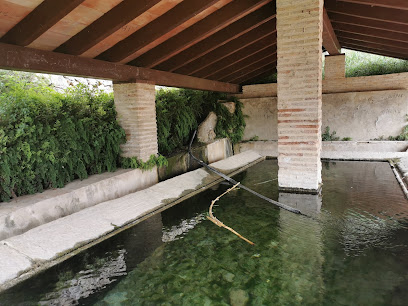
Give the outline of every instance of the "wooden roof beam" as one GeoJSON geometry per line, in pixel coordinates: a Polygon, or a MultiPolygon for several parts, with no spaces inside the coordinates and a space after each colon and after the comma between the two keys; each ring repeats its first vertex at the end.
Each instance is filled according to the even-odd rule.
{"type": "Polygon", "coordinates": [[[275,68],[261,72],[256,76],[253,77],[253,78],[243,81],[243,83],[240,83],[242,86],[248,84],[253,84],[273,74],[274,73],[276,73],[276,66],[275,68]]]}
{"type": "Polygon", "coordinates": [[[340,0],[338,1],[345,2],[354,3],[367,5],[381,7],[399,9],[404,10],[408,10],[408,2],[405,0],[340,0]]]}
{"type": "Polygon", "coordinates": [[[236,81],[238,84],[242,84],[247,81],[259,76],[259,75],[263,74],[268,71],[276,71],[276,62],[272,63],[270,63],[263,66],[261,66],[251,71],[246,74],[241,76],[240,78],[236,79],[236,81]]]}
{"type": "Polygon", "coordinates": [[[133,82],[137,80],[143,80],[153,82],[157,85],[223,92],[234,93],[239,93],[239,86],[234,84],[220,82],[156,70],[114,63],[59,53],[0,43],[0,69],[6,69],[69,75],[105,79],[109,79],[118,82],[133,82]]]}
{"type": "Polygon", "coordinates": [[[192,75],[204,78],[213,72],[215,64],[219,69],[225,64],[223,60],[233,54],[242,50],[259,41],[264,39],[268,36],[273,35],[276,37],[276,18],[273,19],[230,41],[225,44],[218,47],[212,51],[192,61],[178,70],[179,73],[188,75],[192,75]],[[221,61],[222,65],[220,66],[221,61]]]}
{"type": "Polygon", "coordinates": [[[256,71],[264,67],[272,64],[272,65],[276,66],[277,58],[277,57],[276,53],[264,58],[259,60],[250,64],[250,65],[245,66],[245,69],[243,69],[236,73],[229,75],[228,78],[224,78],[230,80],[237,84],[241,84],[241,79],[245,78],[248,74],[252,74],[252,72],[256,71]]]}
{"type": "Polygon", "coordinates": [[[382,51],[386,53],[397,55],[395,56],[402,59],[408,59],[408,49],[397,48],[393,47],[390,48],[389,46],[377,43],[366,42],[359,40],[347,38],[340,38],[342,39],[340,40],[346,44],[358,45],[375,50],[382,51]]]}
{"type": "Polygon", "coordinates": [[[344,42],[343,45],[344,48],[353,50],[358,51],[370,53],[378,55],[396,58],[403,59],[407,59],[407,56],[406,56],[402,54],[397,54],[391,51],[387,50],[383,50],[375,48],[371,48],[363,45],[363,44],[356,42],[357,43],[344,42]]]}
{"type": "Polygon", "coordinates": [[[261,25],[276,17],[276,7],[274,2],[266,5],[256,11],[251,13],[212,35],[194,45],[164,62],[154,68],[161,70],[182,73],[180,68],[186,65],[196,59],[212,51],[222,45],[223,45],[261,25]]]}
{"type": "Polygon", "coordinates": [[[205,38],[260,7],[271,1],[272,0],[238,0],[231,2],[190,27],[186,29],[142,55],[130,62],[129,64],[144,67],[151,68],[159,64],[187,48],[193,44],[205,38]]]}
{"type": "Polygon", "coordinates": [[[358,34],[363,35],[380,38],[397,41],[404,42],[408,42],[408,33],[404,33],[392,32],[387,30],[375,29],[371,29],[369,28],[356,25],[342,24],[338,24],[335,22],[333,22],[333,27],[336,32],[340,31],[345,32],[358,34]]]}
{"type": "Polygon", "coordinates": [[[219,60],[208,66],[203,70],[199,73],[193,74],[193,76],[207,78],[212,79],[214,75],[225,70],[234,65],[240,61],[266,48],[271,46],[276,45],[276,32],[274,32],[260,40],[258,40],[239,50],[235,52],[231,52],[231,54],[219,60]]]}
{"type": "Polygon", "coordinates": [[[338,31],[337,34],[339,38],[346,39],[352,39],[358,41],[370,43],[380,44],[381,45],[388,46],[389,48],[394,50],[399,49],[402,51],[402,53],[406,52],[408,55],[408,41],[406,42],[397,41],[369,36],[352,33],[338,31]]]}
{"type": "Polygon", "coordinates": [[[147,45],[153,42],[165,34],[179,26],[217,2],[219,0],[191,0],[187,1],[183,1],[159,17],[135,32],[95,58],[112,62],[128,62],[135,57],[135,53],[147,45]]]}
{"type": "Polygon", "coordinates": [[[408,35],[408,25],[396,24],[391,22],[381,21],[365,18],[362,16],[359,17],[346,15],[339,13],[335,13],[331,12],[333,13],[329,13],[329,17],[331,18],[332,22],[347,24],[356,25],[369,28],[386,30],[394,32],[407,33],[408,35]]]}
{"type": "Polygon", "coordinates": [[[219,80],[230,79],[231,76],[239,73],[244,70],[249,66],[256,63],[261,61],[267,58],[271,58],[276,61],[276,43],[271,45],[256,52],[247,57],[243,58],[240,60],[236,61],[236,63],[208,77],[210,79],[219,80]]]}
{"type": "Polygon", "coordinates": [[[391,22],[399,24],[408,24],[407,11],[403,10],[381,7],[371,6],[361,4],[351,3],[342,2],[334,0],[325,0],[325,7],[328,12],[335,12],[358,17],[362,17],[371,19],[391,22]]]}
{"type": "Polygon", "coordinates": [[[341,47],[339,42],[333,29],[331,22],[327,13],[326,9],[324,7],[323,14],[323,31],[322,35],[323,41],[323,45],[330,55],[337,55],[341,54],[341,47]]]}
{"type": "Polygon", "coordinates": [[[75,55],[80,55],[82,54],[112,34],[161,1],[159,0],[141,0],[137,1],[131,0],[125,0],[117,5],[109,11],[64,43],[53,51],[58,52],[75,55]]]}
{"type": "Polygon", "coordinates": [[[22,46],[26,46],[28,45],[38,38],[83,2],[85,0],[45,0],[32,11],[16,25],[7,32],[0,40],[0,42],[22,46]]]}

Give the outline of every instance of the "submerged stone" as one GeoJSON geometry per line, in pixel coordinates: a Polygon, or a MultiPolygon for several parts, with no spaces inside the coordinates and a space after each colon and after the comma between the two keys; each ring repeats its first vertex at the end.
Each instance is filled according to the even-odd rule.
{"type": "Polygon", "coordinates": [[[248,301],[249,301],[249,297],[247,292],[241,289],[234,289],[230,291],[230,302],[232,306],[240,306],[247,305],[248,301]]]}

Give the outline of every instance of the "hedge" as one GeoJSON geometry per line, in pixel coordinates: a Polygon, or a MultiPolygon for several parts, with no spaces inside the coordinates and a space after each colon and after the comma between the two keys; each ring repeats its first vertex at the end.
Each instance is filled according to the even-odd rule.
{"type": "MultiPolygon", "coordinates": [[[[61,94],[48,87],[45,82],[34,82],[30,79],[0,75],[0,201],[6,201],[17,196],[39,192],[49,188],[58,188],[75,179],[83,179],[92,174],[115,170],[119,167],[149,169],[157,165],[161,166],[167,162],[163,156],[151,156],[149,160],[144,162],[136,158],[120,158],[120,145],[125,142],[125,133],[116,120],[116,113],[114,105],[113,95],[90,89],[84,85],[68,89],[65,93],[61,94]]],[[[218,93],[188,90],[176,90],[161,90],[157,92],[156,101],[159,152],[164,155],[168,155],[186,145],[192,133],[210,111],[215,111],[219,117],[216,132],[220,137],[229,137],[234,142],[241,140],[245,124],[240,102],[238,100],[235,115],[231,114],[217,101],[226,97],[218,93]]]]}

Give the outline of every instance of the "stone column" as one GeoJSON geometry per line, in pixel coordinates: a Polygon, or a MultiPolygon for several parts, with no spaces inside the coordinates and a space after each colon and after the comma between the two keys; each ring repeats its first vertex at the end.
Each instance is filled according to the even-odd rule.
{"type": "Polygon", "coordinates": [[[332,79],[346,78],[345,77],[345,54],[339,54],[341,55],[325,56],[325,80],[332,79]]]}
{"type": "Polygon", "coordinates": [[[321,184],[321,163],[320,159],[321,147],[322,70],[322,41],[323,19],[323,0],[277,0],[277,46],[278,62],[277,66],[278,74],[278,158],[279,169],[278,174],[279,188],[287,190],[300,190],[313,193],[319,189],[321,184]]]}
{"type": "Polygon", "coordinates": [[[145,161],[149,160],[150,155],[158,153],[157,130],[155,102],[155,85],[150,83],[138,81],[134,83],[118,83],[113,85],[116,110],[118,114],[118,121],[125,131],[127,142],[122,145],[122,156],[127,157],[136,157],[145,161]]]}

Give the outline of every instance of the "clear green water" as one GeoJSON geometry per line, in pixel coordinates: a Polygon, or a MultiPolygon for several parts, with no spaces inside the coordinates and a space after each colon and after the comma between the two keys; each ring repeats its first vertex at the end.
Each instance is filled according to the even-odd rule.
{"type": "Polygon", "coordinates": [[[279,193],[276,185],[277,161],[268,160],[253,167],[235,178],[242,183],[271,198],[297,207],[311,217],[306,217],[279,210],[258,198],[242,190],[233,191],[220,200],[213,211],[219,219],[256,243],[253,247],[206,219],[209,203],[229,187],[220,185],[153,217],[81,254],[0,295],[0,305],[35,305],[40,304],[63,305],[268,305],[408,305],[408,204],[387,163],[351,162],[324,163],[322,196],[279,193]]]}

